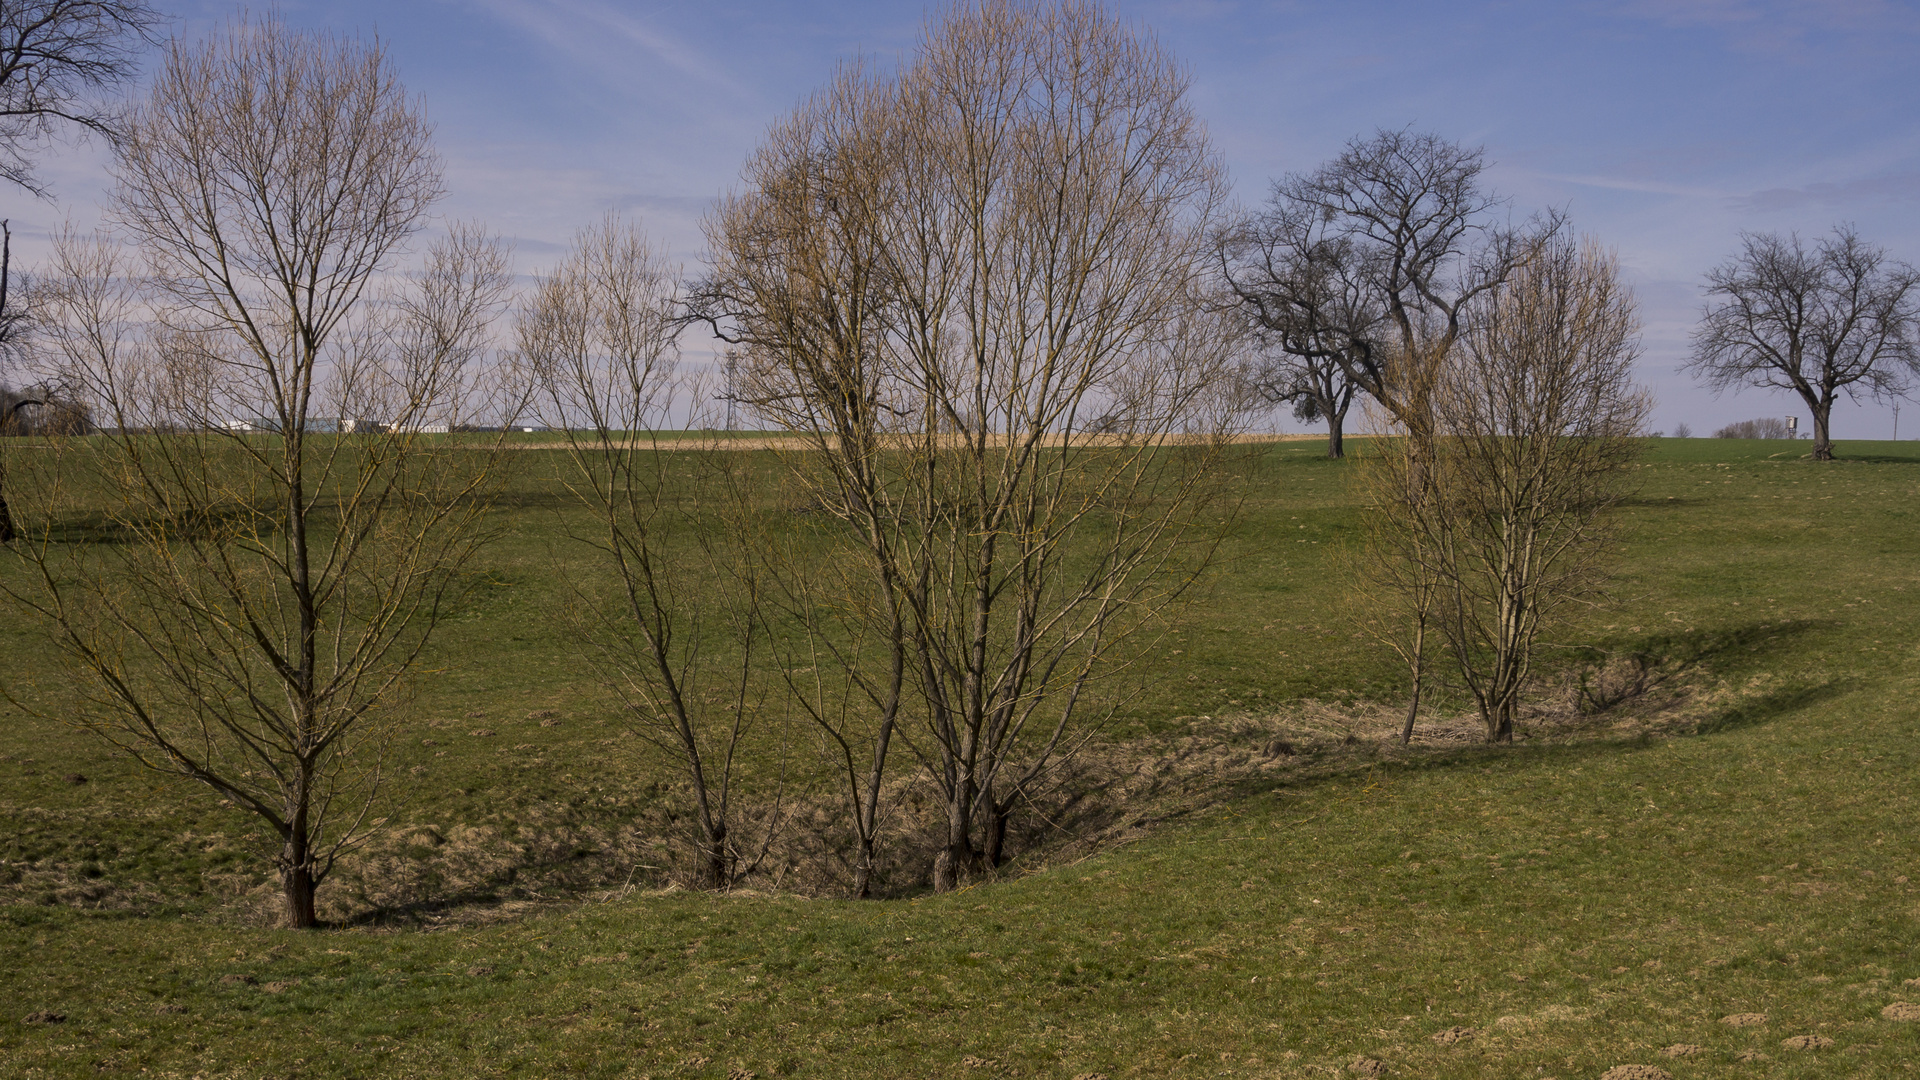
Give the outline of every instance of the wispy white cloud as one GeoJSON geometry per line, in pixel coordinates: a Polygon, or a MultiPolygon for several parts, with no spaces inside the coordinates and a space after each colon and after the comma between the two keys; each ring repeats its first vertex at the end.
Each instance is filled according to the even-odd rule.
{"type": "Polygon", "coordinates": [[[648,22],[599,0],[476,0],[479,7],[493,17],[528,34],[572,62],[574,72],[585,73],[624,98],[635,89],[635,51],[709,90],[719,90],[735,98],[752,97],[751,91],[734,74],[731,66],[703,54],[699,49],[648,22]]]}
{"type": "Polygon", "coordinates": [[[1794,188],[1773,188],[1731,198],[1732,208],[1754,212],[1777,212],[1811,208],[1844,208],[1871,203],[1898,202],[1920,202],[1920,172],[1907,172],[1836,182],[1817,182],[1794,188]]]}
{"type": "Polygon", "coordinates": [[[1579,175],[1539,172],[1532,174],[1537,179],[1603,189],[1697,198],[1724,198],[1730,196],[1729,192],[1696,186],[1676,184],[1661,181],[1591,175],[1579,175]]]}

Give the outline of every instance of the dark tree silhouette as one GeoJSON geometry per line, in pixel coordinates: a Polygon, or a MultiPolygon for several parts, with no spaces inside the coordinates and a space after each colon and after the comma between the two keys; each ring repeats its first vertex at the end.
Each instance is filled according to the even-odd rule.
{"type": "Polygon", "coordinates": [[[135,75],[140,47],[149,42],[162,17],[143,0],[8,0],[0,5],[0,177],[41,196],[46,193],[34,176],[33,155],[65,127],[114,139],[118,138],[118,116],[95,98],[126,83],[135,75]]]}
{"type": "Polygon", "coordinates": [[[1293,386],[1323,376],[1330,365],[1406,425],[1423,413],[1432,369],[1452,350],[1474,299],[1499,285],[1562,225],[1557,212],[1518,230],[1494,218],[1506,202],[1480,187],[1485,151],[1460,146],[1435,135],[1402,130],[1353,139],[1338,156],[1311,173],[1289,175],[1276,182],[1265,207],[1223,234],[1220,251],[1228,286],[1250,320],[1284,359],[1272,385],[1293,386]]]}
{"type": "Polygon", "coordinates": [[[1798,394],[1812,414],[1815,460],[1832,460],[1831,409],[1840,392],[1882,400],[1904,396],[1920,371],[1920,270],[1887,257],[1886,250],[1861,240],[1851,226],[1840,226],[1810,249],[1795,235],[1743,234],[1741,255],[1707,273],[1708,304],[1693,338],[1693,355],[1683,369],[1694,372],[1716,391],[1743,385],[1785,390],[1798,394]]]}

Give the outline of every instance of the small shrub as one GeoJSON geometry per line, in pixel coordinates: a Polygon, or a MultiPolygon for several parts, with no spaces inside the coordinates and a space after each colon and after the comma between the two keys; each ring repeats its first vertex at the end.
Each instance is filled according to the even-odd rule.
{"type": "Polygon", "coordinates": [[[1724,439],[1788,439],[1794,437],[1784,420],[1776,417],[1766,417],[1750,420],[1742,421],[1722,427],[1716,431],[1714,437],[1724,439]]]}

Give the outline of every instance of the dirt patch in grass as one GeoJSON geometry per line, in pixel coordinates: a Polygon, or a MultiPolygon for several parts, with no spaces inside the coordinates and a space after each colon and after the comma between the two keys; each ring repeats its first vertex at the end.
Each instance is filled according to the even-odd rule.
{"type": "MultiPolygon", "coordinates": [[[[1429,712],[1421,717],[1409,746],[1399,742],[1405,716],[1400,705],[1305,700],[1274,710],[1174,717],[1168,732],[1123,740],[1091,740],[1081,745],[1029,792],[1008,824],[1006,864],[990,871],[974,870],[961,884],[974,884],[1068,865],[1143,837],[1170,823],[1199,818],[1240,797],[1246,784],[1293,785],[1386,763],[1408,763],[1484,744],[1484,730],[1477,714],[1429,712]]],[[[322,898],[326,917],[338,921],[393,918],[487,922],[504,916],[506,902],[548,903],[624,889],[686,886],[693,880],[695,858],[687,824],[677,818],[685,798],[675,782],[654,784],[645,803],[613,818],[590,805],[538,804],[485,824],[415,822],[386,829],[344,863],[322,898]]],[[[765,850],[757,865],[735,888],[818,896],[844,896],[853,880],[846,813],[834,792],[788,791],[777,804],[744,800],[736,832],[763,838],[765,850]]],[[[1698,705],[1677,683],[1632,675],[1635,685],[1665,687],[1664,696],[1610,691],[1607,712],[1583,711],[1579,696],[1537,686],[1519,738],[1559,742],[1618,739],[1625,732],[1692,730],[1698,705]]],[[[882,796],[886,824],[872,886],[878,895],[904,895],[927,889],[932,861],[944,845],[944,817],[924,784],[903,770],[882,796]]],[[[527,717],[543,724],[554,719],[551,709],[527,717]]],[[[273,917],[263,898],[260,917],[273,917]]]]}
{"type": "Polygon", "coordinates": [[[1671,1074],[1659,1067],[1642,1064],[1624,1064],[1612,1067],[1601,1076],[1601,1080],[1672,1080],[1671,1074]]]}

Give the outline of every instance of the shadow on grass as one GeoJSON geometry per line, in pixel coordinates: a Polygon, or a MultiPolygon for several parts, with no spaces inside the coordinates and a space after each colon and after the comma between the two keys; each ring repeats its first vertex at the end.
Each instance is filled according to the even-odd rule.
{"type": "Polygon", "coordinates": [[[1566,646],[1565,652],[1592,666],[1626,661],[1645,674],[1638,693],[1603,703],[1608,708],[1679,677],[1731,666],[1736,659],[1743,665],[1791,653],[1812,632],[1839,628],[1835,620],[1789,619],[1666,632],[1645,637],[1629,648],[1613,649],[1596,646],[1566,646]]]}
{"type": "Polygon", "coordinates": [[[1912,452],[1897,452],[1837,453],[1835,461],[1845,463],[1882,464],[1920,464],[1920,445],[1912,452]]]}
{"type": "Polygon", "coordinates": [[[1809,634],[1839,625],[1829,620],[1800,619],[1678,632],[1645,639],[1629,650],[1582,647],[1573,651],[1587,661],[1566,672],[1568,702],[1560,711],[1544,710],[1524,724],[1518,741],[1510,744],[1471,742],[1401,749],[1396,741],[1352,738],[1281,774],[1224,777],[1228,800],[1285,789],[1303,791],[1332,782],[1349,782],[1374,770],[1427,770],[1591,759],[1639,751],[1666,739],[1714,735],[1761,726],[1792,712],[1835,699],[1854,687],[1845,678],[1777,687],[1708,708],[1687,707],[1695,677],[1718,676],[1737,664],[1743,667],[1794,654],[1809,634]]]}
{"type": "Polygon", "coordinates": [[[1736,702],[1695,723],[1692,731],[1699,735],[1715,734],[1759,726],[1777,718],[1784,713],[1836,698],[1852,687],[1846,680],[1833,680],[1819,684],[1781,688],[1755,698],[1736,702]]]}
{"type": "MultiPolygon", "coordinates": [[[[1640,726],[1629,732],[1613,730],[1592,733],[1583,738],[1523,739],[1511,744],[1465,743],[1449,747],[1416,747],[1410,750],[1364,744],[1321,758],[1287,774],[1223,777],[1223,801],[1232,802],[1285,790],[1299,796],[1330,785],[1382,779],[1395,774],[1495,767],[1527,768],[1585,763],[1649,750],[1669,739],[1718,735],[1763,726],[1787,714],[1837,698],[1853,688],[1848,681],[1836,680],[1823,683],[1786,687],[1729,704],[1683,724],[1640,726]]],[[[1207,806],[1157,817],[1155,823],[1204,818],[1207,806]]]]}
{"type": "MultiPolygon", "coordinates": [[[[499,888],[477,887],[446,895],[366,908],[346,917],[324,922],[325,927],[336,929],[410,927],[428,926],[459,918],[463,921],[484,921],[510,904],[524,904],[526,900],[507,895],[503,884],[499,888]]],[[[565,895],[565,902],[579,903],[584,893],[565,895]]]]}

